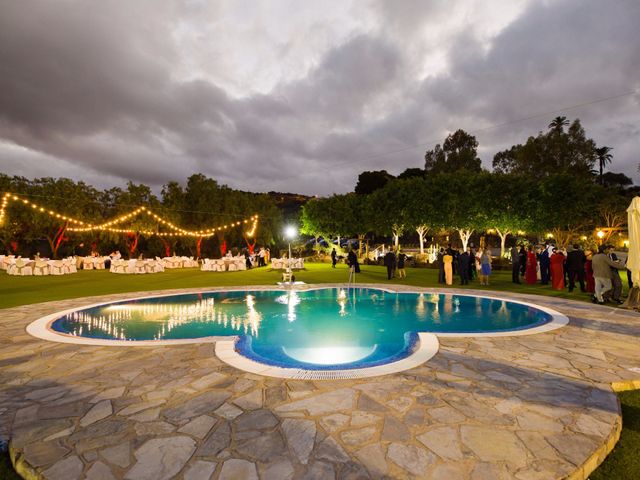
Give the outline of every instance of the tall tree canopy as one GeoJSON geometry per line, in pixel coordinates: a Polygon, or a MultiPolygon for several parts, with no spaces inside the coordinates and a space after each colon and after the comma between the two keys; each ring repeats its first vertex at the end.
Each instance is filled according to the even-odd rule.
{"type": "Polygon", "coordinates": [[[363,194],[361,195],[369,194],[383,187],[391,180],[395,177],[387,172],[385,169],[380,171],[367,171],[363,172],[359,175],[357,184],[354,190],[356,194],[363,194]]]}
{"type": "Polygon", "coordinates": [[[435,174],[442,173],[449,173],[464,170],[472,172],[481,172],[481,161],[477,155],[477,151],[478,143],[475,137],[460,129],[454,133],[447,136],[442,146],[438,144],[433,150],[428,150],[425,154],[425,169],[427,173],[435,174]]]}
{"type": "Polygon", "coordinates": [[[536,178],[542,178],[552,175],[566,173],[585,178],[589,178],[596,160],[596,143],[591,139],[586,137],[585,132],[578,119],[573,121],[565,133],[564,128],[566,121],[565,117],[559,117],[550,124],[550,129],[546,132],[541,132],[535,137],[529,137],[524,145],[515,145],[506,150],[496,153],[493,160],[494,171],[501,173],[510,173],[524,175],[530,175],[536,178]]]}

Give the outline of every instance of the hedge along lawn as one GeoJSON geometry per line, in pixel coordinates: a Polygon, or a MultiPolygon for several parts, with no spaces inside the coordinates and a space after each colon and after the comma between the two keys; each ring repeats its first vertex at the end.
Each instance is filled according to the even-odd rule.
{"type": "MultiPolygon", "coordinates": [[[[117,293],[185,288],[200,288],[226,286],[274,285],[281,279],[281,273],[265,267],[238,272],[203,272],[196,268],[167,270],[162,273],[138,275],[113,274],[106,270],[82,270],[75,274],[56,276],[11,276],[0,270],[0,308],[4,308],[56,300],[117,293]]],[[[476,279],[467,286],[460,286],[458,277],[454,277],[452,288],[491,290],[544,295],[584,301],[590,301],[590,296],[577,290],[569,294],[567,289],[560,291],[552,290],[550,285],[542,285],[512,284],[511,279],[511,270],[492,272],[489,287],[480,286],[476,279]]],[[[386,267],[363,264],[361,273],[356,275],[356,283],[372,283],[413,285],[423,287],[444,287],[437,282],[438,270],[431,268],[407,268],[407,279],[397,279],[387,280],[386,267]]],[[[306,263],[306,269],[295,273],[296,279],[308,283],[347,283],[349,274],[347,266],[341,263],[334,270],[329,263],[306,263]]],[[[626,290],[626,277],[623,281],[626,290]]]]}

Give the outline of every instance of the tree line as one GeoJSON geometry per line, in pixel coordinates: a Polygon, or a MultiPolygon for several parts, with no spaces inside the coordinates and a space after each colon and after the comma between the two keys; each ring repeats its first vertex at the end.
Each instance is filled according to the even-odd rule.
{"type": "Polygon", "coordinates": [[[417,237],[422,253],[427,235],[442,232],[455,233],[465,249],[473,233],[492,232],[499,237],[503,254],[508,236],[532,236],[550,233],[558,244],[565,245],[585,235],[590,236],[595,227],[604,227],[607,237],[626,222],[626,206],[638,190],[626,175],[603,171],[612,159],[611,148],[597,146],[594,140],[587,138],[578,118],[571,123],[564,117],[556,117],[549,125],[548,131],[529,137],[526,142],[497,153],[493,158],[493,172],[485,171],[477,154],[478,143],[475,137],[460,129],[425,153],[424,168],[409,168],[396,177],[385,171],[367,171],[360,174],[353,193],[311,200],[304,205],[301,217],[303,232],[318,237],[356,236],[362,241],[370,234],[390,236],[397,247],[400,238],[408,234],[417,237]]]}
{"type": "Polygon", "coordinates": [[[197,256],[219,256],[231,247],[252,249],[257,245],[272,245],[282,225],[282,215],[271,196],[235,190],[201,174],[191,175],[184,186],[173,181],[164,185],[158,197],[148,185],[131,182],[124,188],[97,189],[83,182],[62,178],[46,178],[30,179],[0,174],[0,192],[13,192],[49,210],[61,213],[94,224],[98,224],[128,213],[141,206],[145,206],[164,219],[185,229],[196,230],[233,222],[258,214],[260,220],[254,236],[247,237],[245,228],[240,227],[217,232],[214,236],[201,237],[144,235],[141,231],[168,232],[159,222],[146,215],[137,216],[121,224],[121,228],[130,230],[126,233],[104,231],[74,232],[69,230],[69,223],[18,203],[8,203],[4,223],[0,227],[0,246],[4,253],[28,256],[38,253],[55,258],[72,254],[87,254],[93,250],[105,253],[116,250],[133,257],[143,254],[147,256],[163,256],[175,253],[197,256]]]}

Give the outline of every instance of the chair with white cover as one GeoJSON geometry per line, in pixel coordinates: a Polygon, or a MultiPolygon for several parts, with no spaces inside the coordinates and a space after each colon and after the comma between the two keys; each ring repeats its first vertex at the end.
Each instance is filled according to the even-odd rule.
{"type": "Polygon", "coordinates": [[[228,266],[228,271],[236,271],[238,270],[236,262],[230,262],[228,266]]]}
{"type": "Polygon", "coordinates": [[[9,266],[14,263],[15,259],[15,255],[6,255],[8,256],[3,256],[4,258],[2,262],[0,264],[0,268],[4,270],[8,270],[9,266]]]}
{"type": "Polygon", "coordinates": [[[112,260],[110,267],[110,271],[111,273],[122,274],[126,273],[126,261],[122,260],[112,260]]]}
{"type": "Polygon", "coordinates": [[[241,260],[239,260],[236,262],[237,270],[242,271],[247,269],[246,265],[246,261],[244,258],[241,260]]]}
{"type": "Polygon", "coordinates": [[[226,265],[224,259],[215,259],[217,260],[213,260],[213,267],[214,271],[221,272],[227,271],[226,270],[226,265]]]}
{"type": "Polygon", "coordinates": [[[65,263],[67,269],[67,273],[77,273],[76,260],[72,257],[68,257],[67,259],[63,260],[65,263]]]}
{"type": "Polygon", "coordinates": [[[6,267],[4,262],[5,260],[5,255],[0,255],[0,269],[6,270],[6,267]]]}
{"type": "Polygon", "coordinates": [[[148,273],[159,273],[164,272],[164,266],[162,262],[160,261],[154,260],[156,261],[148,261],[148,273]]]}
{"type": "Polygon", "coordinates": [[[94,263],[94,268],[97,269],[105,269],[105,257],[97,257],[94,263]]]}
{"type": "Polygon", "coordinates": [[[19,256],[12,265],[8,268],[7,273],[11,275],[24,276],[29,276],[33,274],[33,270],[31,264],[31,262],[27,262],[21,258],[19,256]]]}
{"type": "Polygon", "coordinates": [[[275,258],[273,259],[272,260],[272,269],[276,270],[284,268],[282,266],[282,260],[280,259],[275,258]]]}
{"type": "Polygon", "coordinates": [[[135,274],[143,274],[147,273],[147,261],[145,260],[137,260],[133,263],[132,267],[135,274]]]}
{"type": "Polygon", "coordinates": [[[64,275],[65,273],[65,264],[60,260],[55,260],[50,262],[49,269],[50,275],[64,275]]]}
{"type": "Polygon", "coordinates": [[[211,260],[206,258],[204,258],[201,267],[201,271],[212,271],[212,267],[211,260]]]}
{"type": "Polygon", "coordinates": [[[37,260],[34,262],[33,269],[33,275],[38,276],[45,275],[49,275],[49,264],[45,261],[41,260],[37,260]]]}
{"type": "Polygon", "coordinates": [[[93,257],[88,256],[90,257],[84,257],[83,260],[83,269],[87,270],[94,269],[94,266],[93,257]]]}

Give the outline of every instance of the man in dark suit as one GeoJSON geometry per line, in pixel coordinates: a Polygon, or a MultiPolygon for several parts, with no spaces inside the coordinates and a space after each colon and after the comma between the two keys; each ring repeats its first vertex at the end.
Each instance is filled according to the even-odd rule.
{"type": "Polygon", "coordinates": [[[468,247],[467,251],[462,252],[458,257],[458,270],[460,275],[461,281],[461,285],[467,285],[469,282],[469,271],[470,271],[469,267],[471,259],[470,253],[470,247],[468,247]]]}
{"type": "Polygon", "coordinates": [[[520,285],[519,271],[520,273],[520,257],[518,249],[515,244],[511,249],[510,254],[511,252],[512,272],[512,282],[520,285]]]}
{"type": "Polygon", "coordinates": [[[542,285],[546,285],[549,283],[550,275],[550,260],[549,245],[545,244],[544,248],[540,254],[538,259],[540,268],[541,282],[542,285]]]}
{"type": "Polygon", "coordinates": [[[440,248],[438,253],[437,256],[437,263],[439,271],[438,276],[438,283],[445,283],[445,279],[444,262],[443,258],[445,253],[444,248],[440,248]]]}
{"type": "Polygon", "coordinates": [[[393,278],[393,276],[396,264],[396,257],[392,250],[390,249],[388,253],[385,255],[384,259],[384,263],[387,269],[387,273],[388,277],[389,280],[393,278]]]}
{"type": "Polygon", "coordinates": [[[578,244],[573,244],[573,250],[567,253],[566,268],[569,279],[569,292],[572,292],[575,287],[575,281],[577,277],[581,292],[585,292],[585,267],[586,257],[578,244]]]}

